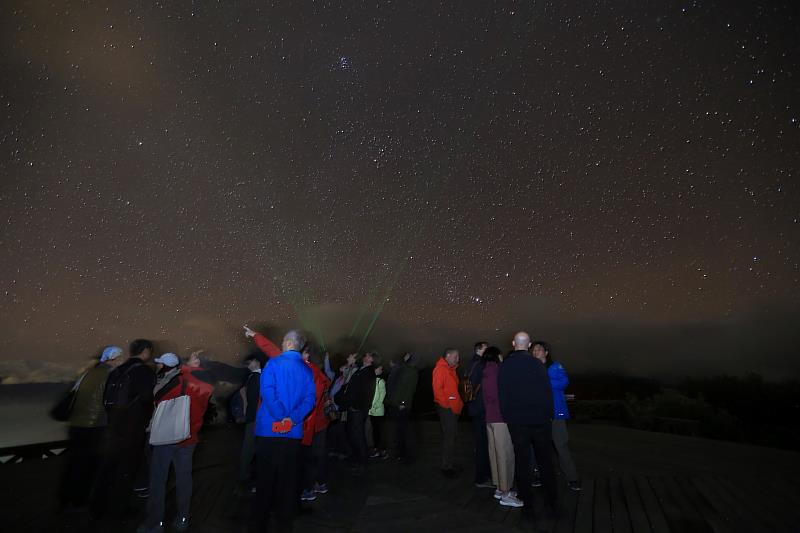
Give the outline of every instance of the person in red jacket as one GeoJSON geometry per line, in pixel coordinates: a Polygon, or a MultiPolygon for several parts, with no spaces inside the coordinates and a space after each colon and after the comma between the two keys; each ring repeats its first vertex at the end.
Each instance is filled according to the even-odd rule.
{"type": "MultiPolygon", "coordinates": [[[[198,433],[203,423],[203,418],[213,391],[212,379],[209,372],[202,368],[202,359],[199,352],[194,352],[189,358],[187,362],[169,382],[157,385],[153,395],[155,405],[185,394],[190,397],[190,437],[175,444],[153,446],[150,469],[150,487],[146,522],[138,529],[136,533],[159,533],[164,531],[164,514],[166,485],[171,463],[175,469],[177,512],[173,526],[176,531],[186,531],[189,526],[189,513],[192,491],[192,456],[198,440],[198,433]]],[[[155,361],[176,368],[181,366],[176,354],[165,354],[155,361]]]]}
{"type": "Polygon", "coordinates": [[[458,417],[463,409],[463,402],[458,391],[458,376],[456,372],[459,362],[459,352],[455,349],[448,349],[438,361],[434,368],[432,378],[433,395],[443,434],[442,461],[442,472],[445,477],[450,478],[457,477],[461,470],[453,464],[458,417]]]}
{"type": "Polygon", "coordinates": [[[312,369],[315,388],[315,407],[304,421],[301,453],[303,465],[302,490],[301,501],[312,501],[316,499],[316,494],[324,494],[328,492],[327,483],[327,469],[326,432],[329,422],[325,412],[326,405],[330,400],[328,394],[331,384],[330,379],[321,371],[322,359],[316,346],[308,342],[302,353],[304,361],[312,369]]]}

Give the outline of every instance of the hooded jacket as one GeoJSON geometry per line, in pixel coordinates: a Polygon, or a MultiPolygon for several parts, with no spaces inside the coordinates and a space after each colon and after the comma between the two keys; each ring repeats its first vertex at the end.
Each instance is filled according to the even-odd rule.
{"type": "Polygon", "coordinates": [[[315,403],[314,407],[303,423],[303,431],[302,444],[307,446],[311,445],[315,433],[325,430],[329,426],[329,421],[325,413],[325,404],[326,394],[330,387],[330,381],[326,375],[315,365],[307,361],[306,364],[312,371],[315,388],[315,403]]]}
{"type": "Polygon", "coordinates": [[[315,406],[316,392],[312,370],[305,364],[300,353],[295,351],[287,351],[270,359],[262,371],[260,381],[260,404],[256,417],[255,435],[259,437],[302,439],[303,433],[303,421],[315,406]],[[273,424],[286,418],[291,418],[292,426],[288,433],[273,432],[273,424]]]}
{"type": "Polygon", "coordinates": [[[554,419],[569,419],[570,415],[565,396],[564,391],[569,383],[567,374],[563,366],[557,362],[553,362],[547,369],[553,395],[554,413],[554,419]]]}
{"type": "Polygon", "coordinates": [[[436,404],[445,409],[450,409],[456,414],[460,414],[463,408],[463,403],[458,390],[458,376],[455,367],[450,367],[445,358],[441,357],[437,362],[434,368],[432,376],[432,383],[434,399],[436,404]]]}
{"type": "Polygon", "coordinates": [[[176,376],[156,392],[154,403],[156,405],[164,401],[175,398],[181,395],[183,383],[186,383],[185,394],[190,397],[190,437],[176,444],[180,447],[195,445],[198,441],[198,435],[203,423],[203,418],[213,391],[213,385],[206,381],[208,374],[203,369],[196,367],[182,366],[176,376]]]}
{"type": "Polygon", "coordinates": [[[72,411],[69,420],[70,426],[83,428],[102,427],[107,425],[107,417],[103,401],[105,385],[111,367],[104,363],[98,363],[85,374],[76,393],[72,411]]]}

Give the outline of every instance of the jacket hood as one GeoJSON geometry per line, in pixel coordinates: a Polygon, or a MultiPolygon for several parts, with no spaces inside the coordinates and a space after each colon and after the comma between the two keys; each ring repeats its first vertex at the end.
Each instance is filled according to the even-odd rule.
{"type": "Polygon", "coordinates": [[[456,367],[450,367],[450,366],[447,362],[444,357],[440,357],[437,361],[436,366],[438,367],[442,367],[449,370],[454,370],[459,367],[458,366],[457,364],[456,367]]]}

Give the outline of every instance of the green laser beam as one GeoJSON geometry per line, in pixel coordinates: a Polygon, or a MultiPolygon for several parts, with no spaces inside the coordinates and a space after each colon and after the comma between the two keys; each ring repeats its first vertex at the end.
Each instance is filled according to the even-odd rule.
{"type": "Polygon", "coordinates": [[[365,333],[359,346],[358,351],[362,349],[372,331],[388,300],[391,293],[396,285],[397,282],[408,261],[408,256],[405,256],[399,267],[396,271],[391,283],[387,289],[382,300],[365,333]]]}

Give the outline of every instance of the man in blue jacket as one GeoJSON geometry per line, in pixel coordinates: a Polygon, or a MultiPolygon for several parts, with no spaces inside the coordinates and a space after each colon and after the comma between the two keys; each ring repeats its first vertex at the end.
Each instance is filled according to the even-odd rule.
{"type": "Polygon", "coordinates": [[[303,361],[301,352],[306,340],[299,330],[291,330],[284,336],[282,343],[282,353],[268,361],[261,374],[260,383],[260,405],[257,412],[255,430],[256,440],[257,474],[256,494],[250,526],[251,531],[261,533],[268,530],[270,511],[274,511],[280,530],[290,530],[298,493],[298,466],[300,446],[303,433],[303,419],[314,409],[316,391],[311,370],[303,361]]]}
{"type": "Polygon", "coordinates": [[[552,451],[551,423],[553,415],[553,400],[551,386],[545,366],[528,351],[531,345],[530,336],[525,332],[517,332],[512,343],[514,350],[503,362],[498,373],[498,391],[502,415],[510,432],[515,455],[515,478],[519,499],[523,501],[526,512],[531,513],[533,507],[530,470],[531,458],[531,444],[538,461],[546,496],[548,514],[555,515],[557,493],[552,451]]]}

